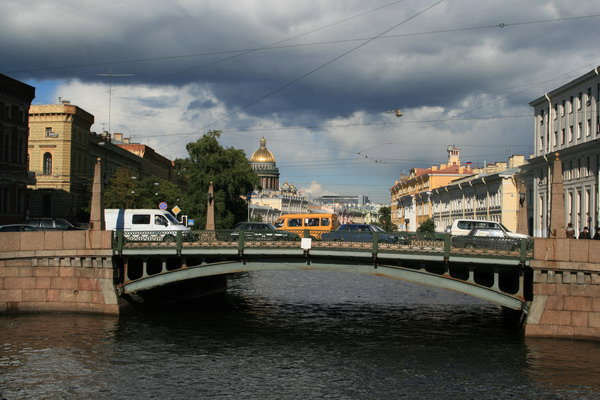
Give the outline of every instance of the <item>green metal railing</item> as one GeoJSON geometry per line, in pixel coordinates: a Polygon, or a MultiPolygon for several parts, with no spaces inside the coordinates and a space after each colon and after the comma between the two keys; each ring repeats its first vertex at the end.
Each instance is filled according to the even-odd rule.
{"type": "Polygon", "coordinates": [[[533,258],[533,239],[495,238],[478,238],[469,241],[465,236],[453,236],[441,233],[371,232],[342,235],[330,235],[306,230],[301,232],[269,231],[213,230],[215,231],[117,231],[113,236],[113,249],[121,254],[124,249],[175,249],[178,254],[185,249],[236,249],[242,253],[245,249],[262,248],[296,249],[301,247],[301,238],[312,238],[310,249],[352,252],[353,251],[371,252],[375,255],[379,253],[403,253],[441,255],[446,259],[455,256],[517,259],[524,262],[533,258]]]}

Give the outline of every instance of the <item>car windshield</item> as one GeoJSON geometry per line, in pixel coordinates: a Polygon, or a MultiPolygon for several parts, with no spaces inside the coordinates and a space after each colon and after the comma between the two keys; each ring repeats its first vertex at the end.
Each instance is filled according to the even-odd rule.
{"type": "Polygon", "coordinates": [[[385,232],[385,230],[378,226],[374,225],[372,227],[375,232],[385,232]]]}
{"type": "Polygon", "coordinates": [[[172,214],[168,213],[164,214],[164,215],[169,221],[172,225],[177,225],[181,224],[174,218],[172,214]]]}

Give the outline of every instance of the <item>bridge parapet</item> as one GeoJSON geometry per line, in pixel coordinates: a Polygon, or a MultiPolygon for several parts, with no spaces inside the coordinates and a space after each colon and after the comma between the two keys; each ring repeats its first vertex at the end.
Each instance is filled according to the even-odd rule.
{"type": "Polygon", "coordinates": [[[527,321],[526,336],[577,338],[600,340],[600,241],[568,239],[535,239],[534,259],[530,263],[533,273],[533,291],[534,295],[527,321]]]}

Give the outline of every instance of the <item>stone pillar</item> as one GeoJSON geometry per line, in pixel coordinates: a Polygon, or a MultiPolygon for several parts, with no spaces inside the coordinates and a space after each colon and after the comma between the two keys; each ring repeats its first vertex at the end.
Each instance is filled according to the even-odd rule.
{"type": "Polygon", "coordinates": [[[214,199],[214,191],[213,184],[211,181],[208,190],[207,213],[206,224],[206,230],[215,230],[215,222],[214,199]]]}
{"type": "Polygon", "coordinates": [[[529,234],[528,219],[528,204],[527,199],[526,186],[524,182],[520,180],[517,180],[517,188],[519,199],[519,204],[517,218],[517,228],[516,232],[522,234],[529,234]]]}
{"type": "Polygon", "coordinates": [[[551,195],[550,228],[550,235],[554,238],[565,238],[566,236],[564,212],[565,214],[564,199],[564,194],[562,176],[562,164],[559,158],[559,153],[557,152],[554,159],[552,176],[551,195]]]}
{"type": "Polygon", "coordinates": [[[101,158],[98,158],[95,165],[92,190],[92,195],[90,211],[90,219],[89,230],[104,230],[105,228],[104,214],[103,193],[102,170],[101,158]]]}

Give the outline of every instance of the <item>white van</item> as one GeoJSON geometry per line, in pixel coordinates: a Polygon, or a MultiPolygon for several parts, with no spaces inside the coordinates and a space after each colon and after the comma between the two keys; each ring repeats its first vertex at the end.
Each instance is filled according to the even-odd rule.
{"type": "Polygon", "coordinates": [[[475,228],[479,228],[498,229],[504,231],[509,237],[516,238],[528,238],[529,236],[524,234],[514,233],[510,231],[504,226],[500,223],[493,221],[482,220],[464,219],[455,219],[452,225],[446,228],[446,233],[449,233],[453,235],[467,235],[471,230],[475,228]]]}
{"type": "Polygon", "coordinates": [[[132,241],[160,241],[171,242],[176,240],[177,231],[190,231],[190,229],[178,222],[172,214],[167,211],[158,209],[105,209],[104,213],[106,230],[119,231],[123,231],[126,239],[132,241]]]}

